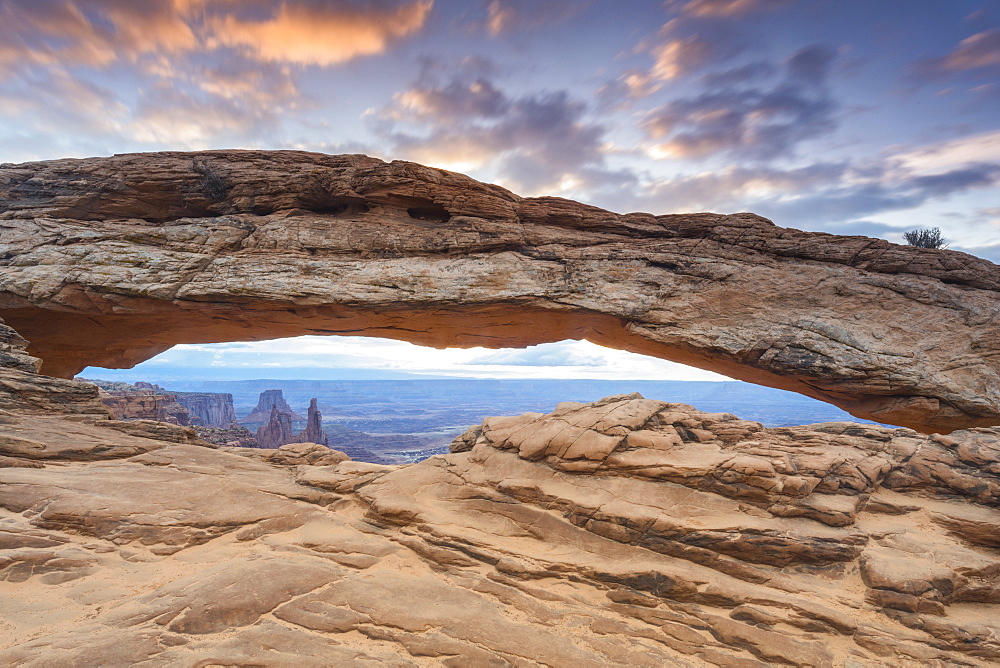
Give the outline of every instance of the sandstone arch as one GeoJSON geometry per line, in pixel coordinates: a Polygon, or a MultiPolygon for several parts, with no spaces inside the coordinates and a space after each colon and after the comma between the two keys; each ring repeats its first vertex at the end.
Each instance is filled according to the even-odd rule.
{"type": "Polygon", "coordinates": [[[513,347],[571,338],[648,354],[826,400],[858,416],[930,432],[1000,424],[1000,277],[994,264],[961,253],[903,247],[864,237],[842,237],[781,228],[753,214],[621,215],[559,198],[526,198],[458,174],[402,162],[387,163],[360,155],[330,156],[302,152],[214,151],[120,155],[109,158],[53,161],[0,166],[0,316],[32,343],[28,351],[44,360],[42,372],[67,378],[88,365],[127,368],[178,343],[264,339],[302,334],[360,334],[403,339],[426,345],[513,347]]]}

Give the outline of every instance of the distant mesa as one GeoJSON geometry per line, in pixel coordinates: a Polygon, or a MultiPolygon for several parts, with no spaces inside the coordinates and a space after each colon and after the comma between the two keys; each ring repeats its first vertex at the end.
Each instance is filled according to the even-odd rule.
{"type": "Polygon", "coordinates": [[[108,409],[115,420],[153,420],[183,426],[195,426],[227,428],[237,422],[232,395],[227,393],[172,392],[152,383],[140,381],[133,384],[99,380],[88,380],[100,388],[101,401],[108,409]]]}
{"type": "Polygon", "coordinates": [[[272,413],[272,408],[276,408],[279,413],[287,415],[291,422],[301,422],[306,420],[302,416],[294,412],[287,403],[281,389],[270,389],[261,393],[257,405],[250,414],[237,421],[241,425],[255,425],[269,423],[272,413]]]}
{"type": "Polygon", "coordinates": [[[139,382],[133,385],[122,383],[107,383],[99,384],[101,401],[109,410],[114,419],[123,421],[136,420],[152,420],[182,426],[190,426],[202,423],[199,418],[191,415],[190,411],[178,401],[177,396],[156,385],[144,382],[139,382]]]}

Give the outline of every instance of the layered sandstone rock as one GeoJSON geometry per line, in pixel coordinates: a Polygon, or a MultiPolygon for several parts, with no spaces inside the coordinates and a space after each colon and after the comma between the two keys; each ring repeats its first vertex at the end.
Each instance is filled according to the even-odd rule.
{"type": "MultiPolygon", "coordinates": [[[[115,420],[151,420],[186,426],[193,424],[190,413],[187,408],[181,405],[175,395],[167,393],[157,386],[150,387],[130,387],[126,389],[101,388],[101,401],[109,410],[115,420]]],[[[115,385],[128,385],[123,383],[115,385]]]]}
{"type": "Polygon", "coordinates": [[[237,422],[231,393],[171,392],[158,385],[141,381],[133,384],[113,381],[81,379],[96,385],[101,389],[100,398],[115,420],[129,420],[142,419],[159,421],[186,426],[198,426],[228,429],[237,422]]]}
{"type": "Polygon", "coordinates": [[[300,416],[291,411],[284,399],[281,390],[268,390],[261,393],[258,405],[250,415],[240,421],[247,424],[253,424],[261,411],[261,406],[270,405],[267,422],[257,430],[256,439],[259,448],[272,449],[291,443],[307,443],[327,446],[328,438],[322,427],[322,415],[317,406],[317,398],[311,398],[307,413],[306,428],[296,435],[292,429],[292,420],[301,420],[300,416]]]}
{"type": "Polygon", "coordinates": [[[27,341],[0,318],[0,408],[38,414],[70,413],[108,417],[107,408],[102,404],[97,387],[89,383],[43,376],[36,373],[41,361],[26,352],[27,341]]]}
{"type": "Polygon", "coordinates": [[[324,431],[322,425],[322,413],[319,411],[316,398],[311,398],[307,413],[307,427],[298,436],[298,442],[328,445],[328,436],[324,431]]]}
{"type": "Polygon", "coordinates": [[[233,425],[228,428],[195,426],[195,431],[201,439],[219,446],[250,448],[257,448],[258,444],[255,435],[244,427],[237,425],[233,425]]]}
{"type": "Polygon", "coordinates": [[[227,393],[178,392],[174,392],[177,402],[188,411],[194,423],[208,427],[228,428],[237,422],[232,395],[227,393]]]}
{"type": "Polygon", "coordinates": [[[29,416],[5,411],[0,422],[0,594],[0,665],[289,665],[872,666],[876,665],[985,666],[1000,662],[1000,507],[1000,431],[982,428],[931,438],[912,431],[841,423],[770,429],[730,416],[626,394],[590,404],[562,404],[553,413],[489,419],[456,440],[453,453],[398,467],[355,462],[318,444],[291,443],[276,450],[213,449],[167,424],[160,435],[147,422],[110,423],[147,431],[127,433],[72,416],[29,416]]]}
{"type": "Polygon", "coordinates": [[[268,421],[257,430],[256,437],[258,447],[266,449],[276,449],[281,446],[296,441],[292,429],[290,414],[279,410],[275,404],[271,407],[268,421]]]}
{"type": "Polygon", "coordinates": [[[0,315],[28,339],[45,372],[68,377],[87,365],[127,367],[179,343],[262,339],[303,334],[368,334],[439,346],[521,346],[573,337],[665,358],[828,401],[860,417],[937,432],[1000,423],[999,274],[995,265],[962,253],[897,246],[880,240],[809,233],[778,227],[754,214],[617,214],[558,198],[529,198],[443,170],[358,156],[328,156],[301,152],[215,151],[124,155],[97,159],[52,161],[0,166],[0,315]]]}

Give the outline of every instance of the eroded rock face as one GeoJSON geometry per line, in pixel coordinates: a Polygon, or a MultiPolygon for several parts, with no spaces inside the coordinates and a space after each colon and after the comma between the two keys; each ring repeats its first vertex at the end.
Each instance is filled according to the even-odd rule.
{"type": "Polygon", "coordinates": [[[264,424],[270,421],[273,409],[289,416],[289,421],[301,421],[305,419],[293,411],[284,398],[282,390],[278,389],[271,389],[260,393],[257,406],[245,417],[237,421],[241,424],[247,425],[264,424]]]}
{"type": "Polygon", "coordinates": [[[316,398],[311,398],[307,413],[307,427],[298,436],[298,442],[328,445],[328,436],[324,431],[322,425],[322,413],[319,411],[316,398]]]}
{"type": "Polygon", "coordinates": [[[179,403],[176,395],[166,392],[157,386],[146,388],[130,387],[124,383],[117,384],[125,387],[119,390],[112,387],[102,388],[101,395],[102,402],[109,410],[115,420],[133,420],[140,419],[151,420],[186,426],[192,424],[191,415],[187,408],[179,403]]]}
{"type": "Polygon", "coordinates": [[[90,383],[43,376],[36,373],[41,361],[25,352],[28,342],[0,318],[0,408],[45,415],[71,413],[109,417],[108,409],[101,402],[98,388],[90,383]]]}
{"type": "Polygon", "coordinates": [[[525,198],[464,176],[404,162],[387,163],[363,156],[329,156],[298,152],[220,151],[195,154],[165,153],[7,165],[0,168],[0,315],[32,343],[29,353],[43,360],[43,373],[68,377],[87,365],[127,367],[180,343],[262,339],[303,334],[363,334],[404,339],[427,345],[506,347],[577,338],[677,361],[828,401],[858,416],[930,432],[1000,424],[1000,329],[997,325],[999,274],[994,264],[957,252],[903,247],[865,237],[840,237],[781,228],[753,214],[617,214],[558,198],[525,198]]]}
{"type": "Polygon", "coordinates": [[[257,430],[256,439],[258,447],[266,449],[275,449],[285,444],[292,443],[295,439],[292,431],[291,416],[287,413],[279,411],[278,406],[272,405],[268,421],[257,430]]]}
{"type": "Polygon", "coordinates": [[[178,403],[185,407],[197,424],[208,427],[228,428],[237,422],[232,395],[227,393],[174,392],[178,403]]]}
{"type": "Polygon", "coordinates": [[[1000,432],[983,428],[928,438],[913,431],[839,423],[768,429],[728,414],[706,414],[687,406],[624,395],[589,404],[564,404],[551,414],[488,419],[455,442],[454,452],[402,467],[355,462],[318,444],[296,443],[275,450],[215,449],[184,437],[186,428],[142,422],[117,423],[5,412],[0,421],[0,587],[0,662],[4,665],[444,665],[719,666],[994,665],[1000,660],[1000,507],[1000,432]]]}

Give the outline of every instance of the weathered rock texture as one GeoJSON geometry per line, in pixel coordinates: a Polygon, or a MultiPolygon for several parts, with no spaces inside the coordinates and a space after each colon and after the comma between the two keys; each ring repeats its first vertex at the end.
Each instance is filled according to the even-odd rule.
{"type": "Polygon", "coordinates": [[[0,318],[0,408],[40,414],[67,413],[87,414],[108,417],[108,411],[101,401],[98,388],[89,383],[37,375],[40,360],[27,354],[26,349],[28,342],[0,318]]]}
{"type": "Polygon", "coordinates": [[[328,445],[328,438],[322,427],[322,415],[317,406],[317,399],[312,397],[307,412],[307,427],[298,436],[298,442],[328,445]]]}
{"type": "Polygon", "coordinates": [[[434,346],[520,346],[575,337],[660,357],[829,401],[857,416],[931,432],[1000,424],[1000,329],[997,325],[1000,273],[994,264],[961,253],[905,247],[863,237],[842,237],[781,228],[753,214],[619,214],[556,198],[525,198],[461,175],[410,163],[296,152],[218,151],[126,155],[97,159],[52,161],[0,167],[0,315],[25,337],[46,374],[69,377],[87,365],[130,366],[178,343],[262,339],[303,334],[361,334],[392,337],[434,346]]]}
{"type": "Polygon", "coordinates": [[[287,403],[283,396],[282,389],[270,389],[260,393],[258,403],[251,413],[238,421],[240,424],[251,425],[267,423],[271,419],[272,409],[276,408],[278,412],[288,415],[291,421],[302,421],[306,419],[295,413],[287,403]]]}
{"type": "Polygon", "coordinates": [[[155,388],[101,389],[101,401],[108,409],[115,420],[126,420],[145,419],[186,426],[193,424],[189,410],[180,404],[174,394],[167,393],[154,385],[155,388]]]}
{"type": "Polygon", "coordinates": [[[276,405],[272,405],[268,421],[257,430],[256,439],[259,448],[274,449],[296,440],[293,433],[290,414],[279,410],[276,405]]]}
{"type": "Polygon", "coordinates": [[[227,428],[196,426],[194,428],[199,438],[213,444],[220,446],[252,448],[257,448],[258,444],[254,434],[244,427],[237,425],[233,425],[227,428]]]}
{"type": "Polygon", "coordinates": [[[227,428],[237,422],[232,395],[227,393],[174,392],[177,402],[188,410],[193,422],[203,426],[227,428]]]}
{"type": "Polygon", "coordinates": [[[158,385],[145,382],[131,383],[80,378],[85,381],[96,385],[102,390],[101,399],[114,418],[119,420],[146,419],[168,422],[173,424],[228,428],[237,421],[231,393],[171,392],[158,385]]]}
{"type": "Polygon", "coordinates": [[[488,419],[456,440],[453,453],[398,467],[359,463],[317,444],[296,443],[274,450],[210,449],[182,427],[139,422],[111,423],[66,416],[0,414],[0,664],[23,666],[88,665],[447,666],[988,666],[1000,660],[1000,430],[976,429],[931,438],[912,431],[842,423],[771,429],[738,418],[626,395],[590,404],[562,404],[551,414],[488,419]]]}
{"type": "Polygon", "coordinates": [[[322,415],[317,406],[317,399],[312,397],[308,410],[307,427],[296,436],[292,430],[292,421],[295,416],[290,410],[286,411],[281,410],[280,405],[287,407],[280,390],[269,390],[261,394],[261,404],[265,401],[265,394],[277,392],[268,399],[272,402],[268,421],[257,430],[256,439],[259,448],[274,449],[287,444],[296,443],[316,444],[326,446],[328,442],[328,438],[322,427],[322,415]]]}

